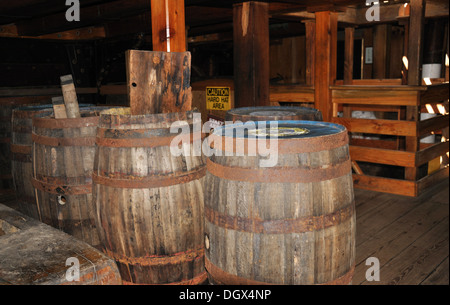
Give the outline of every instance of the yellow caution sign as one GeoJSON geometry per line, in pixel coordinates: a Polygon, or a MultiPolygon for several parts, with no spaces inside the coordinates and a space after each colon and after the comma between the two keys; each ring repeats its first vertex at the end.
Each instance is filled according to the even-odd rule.
{"type": "Polygon", "coordinates": [[[207,110],[221,110],[225,111],[231,109],[230,100],[230,87],[206,87],[206,106],[207,110]]]}

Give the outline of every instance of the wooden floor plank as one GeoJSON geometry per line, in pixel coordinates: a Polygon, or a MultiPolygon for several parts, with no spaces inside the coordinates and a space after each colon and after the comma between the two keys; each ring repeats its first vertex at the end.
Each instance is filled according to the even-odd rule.
{"type": "Polygon", "coordinates": [[[386,264],[380,268],[380,274],[381,280],[376,284],[393,285],[418,285],[428,276],[449,253],[449,246],[448,225],[449,227],[448,216],[442,221],[432,229],[415,241],[415,242],[386,264]]]}
{"type": "Polygon", "coordinates": [[[415,202],[401,202],[399,201],[393,202],[389,196],[381,196],[371,203],[376,207],[369,212],[362,215],[359,214],[358,208],[356,208],[356,218],[357,222],[356,229],[356,245],[357,247],[364,242],[374,236],[378,232],[396,221],[413,208],[419,204],[415,202]]]}
{"type": "Polygon", "coordinates": [[[422,285],[449,285],[449,256],[447,256],[437,267],[421,284],[422,285]]]}
{"type": "Polygon", "coordinates": [[[357,234],[356,263],[355,274],[353,280],[353,285],[390,284],[448,284],[448,261],[449,251],[448,247],[449,185],[448,181],[443,181],[420,196],[415,198],[389,194],[385,194],[362,190],[355,190],[357,224],[356,228],[357,234]],[[380,260],[380,268],[381,282],[366,282],[365,274],[369,267],[365,265],[366,259],[373,256],[380,260]],[[358,200],[369,201],[358,204],[358,200]],[[362,208],[362,213],[357,212],[362,208]]]}
{"type": "MultiPolygon", "coordinates": [[[[367,270],[365,263],[366,259],[370,257],[374,257],[378,258],[381,268],[394,258],[399,255],[409,247],[416,242],[418,238],[430,231],[436,224],[441,222],[446,217],[448,217],[448,206],[438,203],[429,202],[416,207],[408,213],[380,231],[371,238],[360,245],[357,252],[356,263],[356,269],[363,271],[367,270]]],[[[365,273],[358,271],[354,279],[354,283],[361,283],[365,281],[365,273]]]]}

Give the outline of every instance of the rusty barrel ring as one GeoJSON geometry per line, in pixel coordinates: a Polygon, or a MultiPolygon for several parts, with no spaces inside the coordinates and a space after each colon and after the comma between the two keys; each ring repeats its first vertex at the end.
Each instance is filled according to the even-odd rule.
{"type": "Polygon", "coordinates": [[[118,188],[150,188],[165,187],[180,184],[187,183],[196,180],[200,179],[205,176],[206,170],[206,166],[201,166],[190,171],[184,172],[176,172],[169,175],[160,175],[140,177],[132,176],[134,177],[125,177],[121,178],[111,177],[100,175],[94,172],[92,175],[94,183],[101,185],[118,188]]]}
{"type": "Polygon", "coordinates": [[[92,191],[92,183],[80,184],[70,184],[58,183],[58,178],[50,177],[46,177],[46,181],[39,180],[32,176],[31,183],[35,188],[48,193],[59,195],[81,195],[90,194],[92,191]]]}
{"type": "Polygon", "coordinates": [[[290,167],[278,167],[256,168],[230,167],[213,162],[209,157],[207,160],[207,169],[209,173],[219,178],[229,180],[260,183],[303,183],[318,182],[338,178],[351,173],[351,162],[350,158],[343,162],[329,166],[325,168],[312,168],[290,167]]]}
{"type": "MultiPolygon", "coordinates": [[[[277,284],[265,282],[244,278],[227,272],[216,266],[209,260],[207,254],[205,257],[205,268],[209,274],[217,284],[226,285],[275,285],[277,284]]],[[[351,282],[354,274],[355,266],[354,263],[347,272],[341,276],[331,281],[323,283],[319,283],[316,285],[349,285],[351,282]]]]}
{"type": "MultiPolygon", "coordinates": [[[[334,149],[348,144],[348,134],[346,130],[335,134],[320,136],[320,137],[285,139],[276,139],[277,146],[275,152],[279,154],[295,154],[316,152],[334,149]]],[[[221,142],[220,150],[224,152],[239,153],[248,154],[249,152],[248,147],[255,147],[255,152],[258,153],[260,143],[268,142],[270,143],[268,139],[243,138],[239,139],[232,137],[218,135],[214,133],[208,136],[208,140],[214,150],[214,143],[221,142]],[[242,146],[235,144],[239,141],[244,141],[242,146]]]]}
{"type": "Polygon", "coordinates": [[[94,147],[96,142],[96,138],[91,136],[92,137],[78,137],[74,138],[58,137],[52,137],[39,135],[34,132],[32,134],[32,141],[37,144],[56,147],[63,146],[73,147],[74,146],[81,146],[94,147]]]}
{"type": "Polygon", "coordinates": [[[32,123],[34,128],[57,129],[73,128],[94,127],[98,125],[99,120],[99,116],[93,116],[77,118],[71,118],[57,119],[49,117],[42,117],[34,116],[32,123]]]}
{"type": "Polygon", "coordinates": [[[338,225],[352,218],[354,214],[354,200],[352,203],[331,213],[317,216],[307,216],[299,218],[270,220],[264,220],[256,218],[250,218],[228,215],[214,210],[207,206],[205,206],[205,219],[212,224],[219,227],[243,232],[259,234],[289,234],[294,233],[298,234],[321,230],[338,225]]]}
{"type": "Polygon", "coordinates": [[[32,153],[32,146],[30,145],[19,144],[15,144],[11,143],[10,145],[10,149],[12,153],[16,154],[20,154],[29,155],[32,153]]]}
{"type": "MultiPolygon", "coordinates": [[[[97,131],[96,144],[100,147],[112,147],[119,148],[128,147],[126,148],[135,147],[150,147],[173,146],[178,146],[179,142],[171,143],[177,138],[184,143],[193,143],[197,141],[201,141],[205,136],[202,132],[171,134],[167,132],[162,136],[150,135],[146,137],[141,137],[145,133],[145,129],[129,130],[124,130],[122,135],[119,135],[115,137],[104,137],[110,129],[98,128],[97,131]],[[133,134],[139,134],[139,137],[129,137],[133,134]]],[[[115,130],[121,134],[120,130],[115,130]]],[[[117,134],[115,132],[111,132],[117,134]]]]}
{"type": "Polygon", "coordinates": [[[120,108],[109,109],[105,110],[100,113],[99,128],[112,128],[121,126],[121,127],[129,125],[140,124],[159,124],[162,122],[167,122],[168,125],[176,121],[183,121],[192,120],[195,113],[201,114],[196,111],[177,112],[169,113],[145,114],[132,115],[130,107],[124,107],[120,108]]]}
{"type": "MultiPolygon", "coordinates": [[[[185,263],[189,263],[199,259],[204,259],[205,253],[204,247],[202,245],[196,249],[191,249],[187,251],[166,255],[150,255],[142,257],[130,257],[105,249],[105,253],[119,264],[127,266],[131,265],[150,266],[150,267],[168,265],[177,265],[185,263]]],[[[202,283],[207,279],[207,275],[206,270],[189,279],[184,279],[178,282],[165,283],[164,285],[196,285],[202,283]]],[[[125,285],[138,285],[141,283],[135,283],[121,279],[125,285]]],[[[150,286],[154,284],[146,284],[150,286]]],[[[159,283],[153,285],[160,285],[159,283]]]]}

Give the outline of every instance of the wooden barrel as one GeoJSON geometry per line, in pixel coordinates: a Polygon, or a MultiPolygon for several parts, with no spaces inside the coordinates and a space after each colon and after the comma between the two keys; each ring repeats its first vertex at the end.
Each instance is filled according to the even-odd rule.
{"type": "Polygon", "coordinates": [[[41,96],[27,96],[25,97],[0,97],[0,194],[11,192],[9,193],[14,194],[14,189],[11,165],[12,156],[10,147],[11,143],[12,119],[12,112],[14,108],[26,105],[32,105],[45,104],[49,97],[41,96]]]}
{"type": "Polygon", "coordinates": [[[321,121],[323,120],[321,112],[316,109],[307,107],[285,106],[260,106],[258,107],[247,107],[235,108],[227,111],[226,116],[226,121],[232,121],[234,122],[239,121],[243,122],[252,121],[271,121],[294,120],[321,121]]]}
{"type": "Polygon", "coordinates": [[[206,167],[201,152],[194,154],[194,145],[201,144],[201,133],[193,133],[193,127],[198,123],[198,131],[202,128],[199,114],[194,122],[193,112],[141,115],[130,115],[130,108],[102,111],[97,136],[97,147],[93,178],[93,191],[94,201],[97,207],[97,220],[100,236],[104,244],[106,253],[116,261],[124,284],[201,284],[208,278],[204,269],[204,252],[203,183],[206,167]],[[184,138],[184,148],[190,154],[172,155],[170,145],[175,136],[184,138]],[[171,125],[177,121],[184,121],[190,129],[177,136],[178,130],[170,132],[171,125]]]}
{"type": "Polygon", "coordinates": [[[208,137],[214,153],[207,158],[207,173],[205,179],[205,264],[210,281],[217,284],[286,284],[290,285],[305,284],[350,284],[353,276],[355,260],[355,210],[351,166],[349,154],[347,130],[342,126],[330,123],[309,121],[280,121],[277,128],[265,128],[259,124],[249,128],[246,124],[233,124],[218,128],[208,137]],[[263,150],[271,142],[258,142],[266,140],[264,134],[271,136],[274,141],[270,146],[270,151],[276,162],[270,166],[260,166],[268,159],[263,150]]]}
{"type": "Polygon", "coordinates": [[[7,105],[0,104],[0,190],[13,190],[13,184],[11,170],[11,152],[10,148],[11,136],[11,116],[14,105],[6,104],[7,105]]]}
{"type": "Polygon", "coordinates": [[[31,137],[32,131],[32,117],[38,113],[51,111],[53,105],[45,104],[41,105],[24,106],[13,109],[12,114],[12,133],[11,142],[12,164],[12,174],[16,195],[18,202],[19,210],[26,215],[39,220],[39,214],[36,203],[34,189],[31,183],[32,173],[32,141],[31,137]]]}
{"type": "Polygon", "coordinates": [[[65,232],[95,247],[100,248],[100,241],[95,223],[95,208],[92,201],[92,174],[94,162],[96,134],[100,111],[106,107],[89,107],[80,109],[81,118],[54,119],[53,111],[40,113],[32,118],[33,129],[32,133],[33,149],[33,169],[32,184],[36,192],[36,202],[41,221],[65,232]]]}
{"type": "MultiPolygon", "coordinates": [[[[12,110],[12,131],[11,142],[12,164],[12,174],[16,196],[18,200],[19,210],[26,215],[36,219],[40,219],[36,203],[34,188],[31,183],[32,175],[32,118],[40,113],[50,113],[53,108],[53,104],[43,104],[41,105],[27,105],[16,108],[12,110]]],[[[80,104],[80,108],[87,107],[91,107],[94,105],[80,104]]]]}

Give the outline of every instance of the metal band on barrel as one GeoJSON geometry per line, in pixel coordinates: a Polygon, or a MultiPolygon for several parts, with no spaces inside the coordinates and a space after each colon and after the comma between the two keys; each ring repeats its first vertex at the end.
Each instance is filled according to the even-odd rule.
{"type": "Polygon", "coordinates": [[[189,133],[187,134],[179,134],[168,136],[157,136],[141,138],[109,138],[101,137],[97,136],[96,141],[97,145],[101,147],[115,147],[119,148],[126,147],[128,148],[133,147],[150,147],[173,146],[177,146],[182,143],[192,143],[196,141],[201,140],[203,136],[201,133],[189,133]],[[179,141],[173,142],[177,137],[179,141]]]}
{"type": "Polygon", "coordinates": [[[311,137],[287,139],[272,139],[272,143],[270,139],[262,138],[239,138],[222,136],[215,134],[209,135],[208,140],[212,148],[228,152],[248,154],[250,146],[257,154],[259,151],[259,147],[262,146],[266,154],[268,149],[269,149],[275,153],[282,154],[293,154],[317,152],[325,150],[331,150],[348,144],[348,134],[345,130],[341,132],[336,134],[320,136],[321,137],[311,137]],[[270,146],[275,141],[275,147],[266,147],[270,146]],[[215,143],[221,143],[218,145],[215,143]]]}
{"type": "Polygon", "coordinates": [[[345,175],[351,173],[351,162],[349,158],[344,162],[322,168],[280,167],[254,168],[230,167],[219,164],[207,159],[207,168],[208,172],[217,177],[228,180],[268,183],[304,183],[317,182],[334,179],[345,175]]]}
{"type": "Polygon", "coordinates": [[[297,234],[321,230],[335,226],[348,220],[354,215],[354,202],[345,207],[329,214],[317,216],[307,216],[299,218],[271,220],[264,220],[256,218],[251,218],[228,215],[217,211],[205,206],[205,217],[207,221],[219,227],[244,232],[260,234],[286,234],[295,233],[297,234]]]}
{"type": "Polygon", "coordinates": [[[169,255],[152,255],[137,257],[131,257],[121,254],[113,252],[105,248],[105,253],[119,263],[130,265],[152,266],[169,265],[167,264],[175,265],[196,260],[197,259],[203,259],[205,252],[203,246],[196,249],[192,249],[182,252],[176,253],[169,255]]]}
{"type": "Polygon", "coordinates": [[[187,172],[179,172],[168,175],[147,176],[143,177],[134,176],[122,177],[109,177],[98,174],[94,172],[92,176],[94,183],[111,187],[120,188],[150,188],[165,187],[180,184],[186,183],[192,181],[197,180],[205,176],[206,172],[206,166],[203,166],[187,172]]]}
{"type": "Polygon", "coordinates": [[[92,147],[95,146],[95,137],[87,137],[73,138],[51,137],[39,135],[32,133],[32,138],[33,142],[39,144],[43,145],[56,147],[61,146],[88,146],[92,147]]]}
{"type": "Polygon", "coordinates": [[[39,128],[50,129],[78,128],[89,127],[97,127],[99,120],[99,116],[89,116],[91,117],[71,118],[57,119],[46,117],[41,118],[37,117],[33,117],[32,123],[33,127],[39,128]]]}
{"type": "Polygon", "coordinates": [[[37,179],[33,177],[31,180],[32,185],[37,189],[50,193],[60,195],[79,195],[90,194],[92,191],[92,184],[77,185],[73,185],[55,184],[54,181],[49,182],[45,182],[37,179]]]}
{"type": "MultiPolygon", "coordinates": [[[[241,277],[227,272],[216,266],[205,256],[205,268],[210,275],[217,284],[226,285],[274,285],[276,284],[266,282],[258,281],[241,277]]],[[[343,275],[331,281],[323,283],[319,283],[318,285],[347,285],[351,283],[355,269],[355,265],[350,266],[350,270],[343,275]]]]}
{"type": "Polygon", "coordinates": [[[10,144],[10,149],[12,153],[23,154],[31,154],[32,150],[32,149],[31,145],[14,144],[10,144]]]}
{"type": "Polygon", "coordinates": [[[207,272],[203,271],[196,276],[191,279],[186,279],[178,282],[174,282],[161,284],[149,284],[135,283],[127,281],[122,279],[123,286],[124,285],[198,285],[204,283],[207,279],[207,272]]]}

